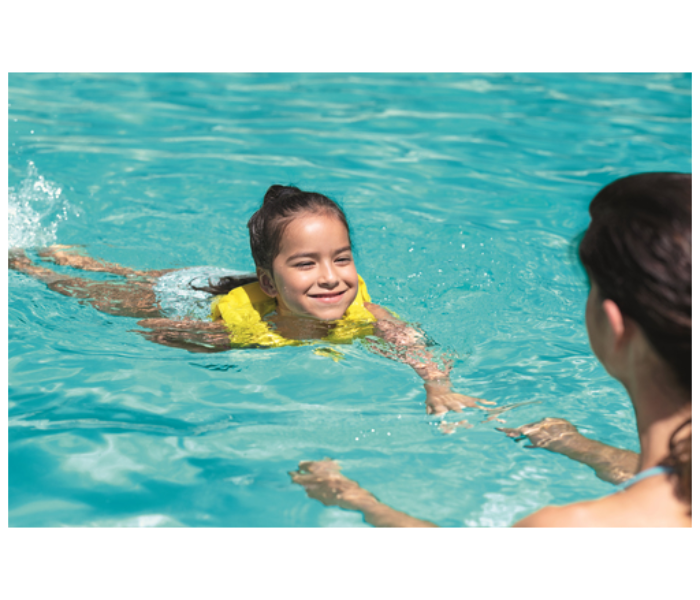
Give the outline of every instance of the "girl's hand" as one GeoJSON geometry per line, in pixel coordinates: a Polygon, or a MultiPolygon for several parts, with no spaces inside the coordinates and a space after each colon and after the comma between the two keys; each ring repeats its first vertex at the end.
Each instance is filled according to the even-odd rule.
{"type": "Polygon", "coordinates": [[[462,412],[462,408],[466,407],[473,408],[484,408],[478,404],[495,404],[495,402],[485,400],[453,392],[450,385],[449,380],[434,380],[425,382],[426,395],[426,412],[429,414],[442,415],[449,411],[462,412]]]}
{"type": "Polygon", "coordinates": [[[137,322],[137,325],[145,328],[154,329],[188,329],[192,328],[193,324],[198,323],[189,319],[176,320],[165,318],[146,318],[148,319],[143,319],[137,322]]]}
{"type": "Polygon", "coordinates": [[[546,418],[540,421],[515,428],[496,428],[510,437],[517,439],[527,437],[531,444],[525,447],[536,448],[549,448],[555,450],[556,448],[566,444],[567,440],[564,438],[570,438],[573,436],[580,436],[576,427],[565,419],[555,418],[546,418]]]}
{"type": "Polygon", "coordinates": [[[220,352],[230,349],[231,345],[228,332],[222,321],[209,322],[186,319],[180,320],[173,320],[165,318],[149,318],[138,321],[138,325],[150,331],[134,330],[148,340],[167,346],[183,348],[193,352],[203,353],[220,352]]]}
{"type": "Polygon", "coordinates": [[[225,331],[225,327],[222,321],[216,321],[212,322],[195,320],[187,318],[179,320],[175,320],[166,318],[147,318],[137,322],[138,326],[151,329],[165,329],[169,330],[176,329],[202,331],[206,330],[219,331],[225,331]]]}
{"type": "Polygon", "coordinates": [[[308,496],[321,502],[326,506],[337,506],[350,510],[357,510],[369,502],[374,504],[378,501],[369,492],[360,487],[358,483],[347,478],[340,473],[340,467],[337,462],[327,458],[321,461],[304,461],[299,463],[298,471],[289,472],[293,482],[303,486],[308,496]]]}

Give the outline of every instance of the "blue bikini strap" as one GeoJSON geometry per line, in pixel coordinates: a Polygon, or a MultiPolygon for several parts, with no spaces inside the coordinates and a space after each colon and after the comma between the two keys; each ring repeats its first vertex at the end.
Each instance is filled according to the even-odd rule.
{"type": "Polygon", "coordinates": [[[669,474],[673,472],[673,468],[665,465],[659,465],[640,472],[626,481],[617,485],[618,489],[623,490],[640,481],[649,477],[661,474],[669,474]]]}

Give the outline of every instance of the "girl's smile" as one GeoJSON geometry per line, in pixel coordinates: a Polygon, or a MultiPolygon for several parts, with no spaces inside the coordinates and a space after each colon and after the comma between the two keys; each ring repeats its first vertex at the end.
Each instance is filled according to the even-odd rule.
{"type": "Polygon", "coordinates": [[[314,294],[309,296],[321,302],[328,303],[333,303],[341,300],[345,292],[336,292],[338,293],[320,294],[314,294]]]}

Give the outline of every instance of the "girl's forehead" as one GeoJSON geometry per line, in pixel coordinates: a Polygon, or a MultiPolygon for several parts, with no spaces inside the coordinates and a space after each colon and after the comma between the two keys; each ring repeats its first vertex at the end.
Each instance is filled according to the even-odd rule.
{"type": "Polygon", "coordinates": [[[340,242],[345,245],[349,244],[349,235],[345,224],[337,217],[331,214],[320,213],[322,214],[310,213],[297,217],[288,224],[283,233],[281,240],[280,248],[283,252],[285,246],[307,242],[327,240],[329,242],[340,242]]]}

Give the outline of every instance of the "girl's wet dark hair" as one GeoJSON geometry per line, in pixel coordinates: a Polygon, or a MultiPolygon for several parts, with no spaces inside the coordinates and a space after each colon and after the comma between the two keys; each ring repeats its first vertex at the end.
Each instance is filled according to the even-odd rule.
{"type": "MultiPolygon", "coordinates": [[[[272,185],[265,194],[262,205],[252,216],[248,223],[251,251],[257,269],[262,269],[272,273],[272,264],[279,251],[284,231],[291,221],[305,214],[327,214],[337,217],[345,227],[350,238],[349,226],[344,212],[334,201],[320,193],[303,191],[293,186],[272,185]]],[[[194,289],[205,291],[214,295],[224,295],[236,288],[259,280],[255,274],[243,276],[223,277],[215,284],[211,282],[209,286],[195,287],[194,289]]]]}
{"type": "MultiPolygon", "coordinates": [[[[623,314],[637,322],[652,346],[667,365],[675,380],[682,388],[690,392],[692,375],[692,255],[691,251],[692,203],[692,175],[678,173],[643,173],[619,179],[604,187],[594,198],[590,206],[591,223],[579,246],[580,261],[598,286],[603,298],[614,300],[623,314]]],[[[680,479],[680,488],[690,502],[691,435],[679,438],[680,432],[690,429],[690,420],[671,437],[668,463],[673,466],[680,479]]]]}
{"type": "Polygon", "coordinates": [[[253,214],[248,223],[251,251],[257,268],[265,270],[272,273],[272,262],[279,252],[282,236],[289,223],[303,214],[327,214],[337,217],[345,227],[350,238],[348,222],[343,211],[334,201],[320,193],[302,191],[298,187],[290,186],[273,185],[267,190],[261,208],[253,214]]]}

